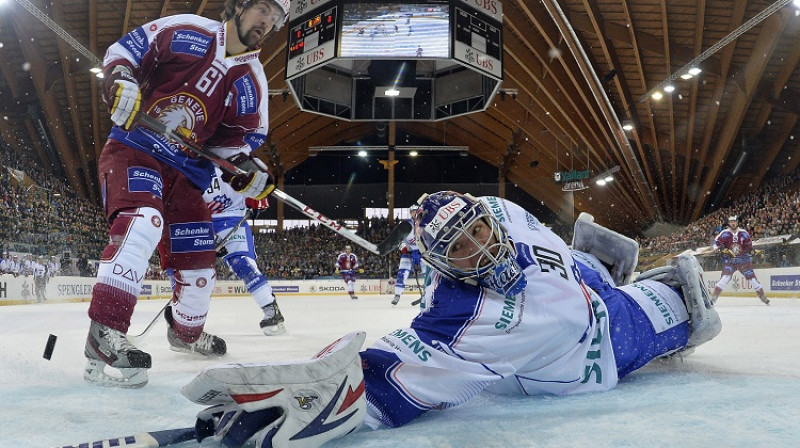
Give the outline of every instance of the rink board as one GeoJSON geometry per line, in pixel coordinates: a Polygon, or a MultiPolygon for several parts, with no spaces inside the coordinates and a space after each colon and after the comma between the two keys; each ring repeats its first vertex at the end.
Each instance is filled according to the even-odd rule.
{"type": "MultiPolygon", "coordinates": [[[[756,276],[770,298],[800,298],[800,268],[777,268],[775,269],[756,269],[756,276]]],[[[270,284],[277,296],[308,295],[347,295],[346,286],[341,279],[314,279],[310,280],[271,280],[270,284]]],[[[87,277],[66,277],[52,277],[45,288],[47,302],[72,302],[89,301],[96,279],[87,277]]],[[[32,276],[15,276],[3,273],[0,277],[0,305],[27,303],[36,302],[35,288],[32,276]]],[[[358,279],[355,287],[356,295],[394,295],[393,280],[383,279],[358,279]]],[[[162,280],[145,280],[139,300],[164,299],[171,297],[171,282],[162,280]]],[[[755,295],[752,284],[736,271],[722,294],[729,296],[746,296],[755,295]]],[[[242,281],[216,281],[212,297],[240,297],[248,294],[242,281]]],[[[721,271],[707,271],[704,275],[707,288],[711,291],[720,277],[721,271]]],[[[414,280],[408,279],[405,286],[405,294],[417,295],[419,288],[414,280]]]]}
{"type": "MultiPolygon", "coordinates": [[[[88,277],[59,276],[51,278],[45,288],[46,302],[74,302],[89,301],[96,279],[88,277]]],[[[270,284],[275,294],[279,296],[306,295],[347,295],[346,284],[340,279],[314,279],[312,280],[271,280],[270,284]]],[[[37,301],[33,276],[15,276],[3,273],[0,277],[0,305],[33,303],[37,301]]],[[[361,296],[394,294],[393,280],[383,279],[357,279],[355,285],[356,295],[361,296]]],[[[145,280],[139,300],[164,299],[171,297],[172,291],[170,282],[165,280],[145,280]]],[[[239,297],[249,295],[242,281],[216,281],[211,297],[239,297]]],[[[419,288],[411,278],[406,284],[405,293],[416,295],[419,288]]]]}

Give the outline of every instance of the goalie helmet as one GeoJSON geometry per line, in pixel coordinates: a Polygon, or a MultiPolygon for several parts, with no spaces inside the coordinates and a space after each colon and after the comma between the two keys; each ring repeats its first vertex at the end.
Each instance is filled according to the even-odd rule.
{"type": "Polygon", "coordinates": [[[415,216],[415,233],[418,247],[423,258],[435,268],[451,278],[491,289],[505,295],[515,295],[522,291],[527,283],[521,268],[515,259],[516,252],[506,230],[483,202],[472,196],[450,191],[444,191],[421,197],[419,201],[419,207],[415,216]]]}

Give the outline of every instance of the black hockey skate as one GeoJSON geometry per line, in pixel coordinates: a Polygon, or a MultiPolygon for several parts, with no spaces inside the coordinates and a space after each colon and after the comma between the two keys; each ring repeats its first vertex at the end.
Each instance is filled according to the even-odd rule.
{"type": "Polygon", "coordinates": [[[171,306],[165,307],[165,318],[168,322],[167,337],[171,350],[178,352],[199,354],[205,356],[222,356],[226,354],[226,342],[221,338],[203,331],[197,340],[191,343],[187,343],[179,338],[173,329],[173,319],[171,306]]]}
{"type": "Polygon", "coordinates": [[[259,324],[264,334],[268,336],[281,334],[285,333],[285,328],[283,324],[284,318],[279,308],[276,300],[271,303],[261,308],[264,312],[264,316],[259,324]]]}
{"type": "Polygon", "coordinates": [[[147,371],[151,366],[151,358],[149,354],[138,349],[129,342],[125,334],[121,332],[94,321],[91,322],[84,353],[87,361],[84,373],[85,381],[100,385],[127,388],[140,388],[146,385],[148,381],[147,371]],[[105,371],[106,365],[120,371],[121,377],[108,375],[105,371]]]}
{"type": "Polygon", "coordinates": [[[391,303],[393,306],[398,304],[400,300],[400,294],[395,294],[393,299],[392,299],[391,303]]]}

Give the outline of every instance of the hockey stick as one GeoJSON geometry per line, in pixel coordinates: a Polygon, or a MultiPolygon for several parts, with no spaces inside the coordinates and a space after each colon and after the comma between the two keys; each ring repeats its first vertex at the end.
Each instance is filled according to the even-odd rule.
{"type": "Polygon", "coordinates": [[[109,447],[128,448],[159,448],[174,445],[196,439],[196,432],[194,427],[173,429],[149,432],[142,432],[132,435],[106,439],[90,442],[84,442],[72,445],[64,445],[60,448],[71,448],[92,447],[105,448],[109,447]]]}
{"type": "Polygon", "coordinates": [[[421,286],[419,282],[418,275],[418,270],[414,268],[415,281],[418,287],[420,293],[420,297],[417,299],[411,302],[411,306],[416,306],[420,304],[422,300],[424,295],[424,291],[421,286]]]}
{"type": "Polygon", "coordinates": [[[252,209],[247,209],[244,215],[241,219],[231,231],[223,238],[218,241],[217,242],[215,238],[215,252],[218,252],[231,237],[241,226],[250,216],[252,213],[252,209]]]}
{"type": "MultiPolygon", "coordinates": [[[[271,194],[298,211],[312,219],[319,222],[340,235],[350,240],[373,253],[384,256],[394,251],[402,240],[411,230],[410,223],[403,221],[395,227],[383,241],[376,245],[362,238],[335,221],[330,219],[280,190],[275,188],[271,194]]],[[[249,173],[225,159],[217,156],[205,148],[198,145],[176,131],[172,130],[156,119],[146,114],[142,113],[139,118],[139,124],[185,147],[197,155],[205,158],[219,166],[222,170],[234,175],[241,174],[249,173]]]]}

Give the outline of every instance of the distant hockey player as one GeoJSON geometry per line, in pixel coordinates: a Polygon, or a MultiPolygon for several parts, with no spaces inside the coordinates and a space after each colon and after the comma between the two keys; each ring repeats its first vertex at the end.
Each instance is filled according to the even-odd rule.
{"type": "Polygon", "coordinates": [[[346,285],[348,293],[353,300],[358,298],[355,294],[356,271],[359,266],[357,256],[353,253],[350,245],[346,245],[344,252],[340,253],[337,258],[335,264],[336,272],[340,274],[346,285]]]}
{"type": "Polygon", "coordinates": [[[203,196],[211,212],[216,241],[225,240],[219,252],[224,252],[223,260],[244,283],[247,290],[264,313],[259,325],[266,336],[285,333],[284,318],[280,310],[268,280],[258,268],[252,231],[245,217],[248,208],[256,211],[268,208],[268,199],[256,200],[248,198],[237,192],[228,184],[222,180],[222,171],[217,167],[216,174],[203,196]]]}
{"type": "Polygon", "coordinates": [[[752,239],[747,231],[738,227],[738,216],[730,216],[728,220],[729,228],[722,230],[714,240],[712,248],[720,253],[723,265],[721,276],[717,282],[712,294],[712,298],[715,303],[727,284],[731,279],[734,272],[738,271],[750,282],[759,298],[764,304],[769,305],[770,301],[766,296],[763,288],[757,279],[753,268],[751,255],[752,245],[752,239]]]}
{"type": "MultiPolygon", "coordinates": [[[[401,253],[394,290],[394,296],[391,302],[393,305],[397,305],[405,288],[405,283],[412,271],[416,277],[421,270],[421,255],[416,243],[416,236],[413,231],[404,239],[399,248],[401,253]]],[[[416,210],[415,207],[412,211],[412,217],[416,210]]]]}
{"type": "Polygon", "coordinates": [[[632,240],[595,224],[589,215],[576,220],[572,252],[561,239],[520,206],[498,197],[476,197],[448,191],[422,197],[414,226],[423,260],[436,271],[427,287],[423,309],[407,328],[396,329],[359,354],[365,333],[353,332],[329,345],[311,360],[280,364],[227,365],[205,369],[181,391],[187,398],[200,404],[216,405],[201,412],[196,426],[198,439],[213,435],[227,447],[238,447],[252,436],[258,446],[313,448],[360,428],[362,422],[372,428],[401,426],[430,410],[442,410],[462,404],[484,391],[505,395],[561,395],[612,390],[620,379],[657,358],[680,352],[686,354],[715,337],[721,330],[721,321],[706,290],[700,265],[692,255],[679,256],[676,265],[645,272],[633,283],[617,286],[614,278],[631,279],[638,257],[638,245],[632,240]],[[296,406],[297,396],[314,397],[313,410],[296,406]]]}
{"type": "Polygon", "coordinates": [[[111,243],[103,251],[88,313],[91,321],[84,352],[87,359],[84,377],[88,382],[132,388],[143,387],[147,382],[147,371],[151,366],[151,356],[132,345],[126,336],[152,251],[158,246],[164,268],[174,269],[175,285],[167,335],[171,348],[206,355],[225,355],[226,341],[203,331],[215,279],[215,254],[211,215],[202,196],[215,172],[212,163],[196,157],[165,137],[137,125],[139,114],[147,114],[245,170],[246,174],[223,176],[223,180],[244,196],[262,200],[275,188],[268,173],[252,160],[250,152],[264,143],[268,129],[268,85],[259,57],[261,42],[285,22],[290,0],[225,0],[222,23],[199,16],[179,15],[161,18],[136,28],[109,47],[104,60],[103,97],[115,125],[101,154],[98,170],[111,243]],[[122,377],[105,374],[106,365],[118,370],[122,377]]]}

